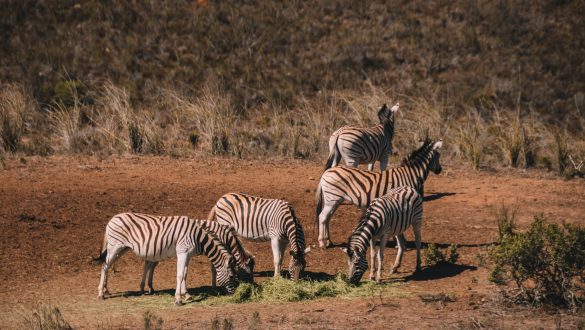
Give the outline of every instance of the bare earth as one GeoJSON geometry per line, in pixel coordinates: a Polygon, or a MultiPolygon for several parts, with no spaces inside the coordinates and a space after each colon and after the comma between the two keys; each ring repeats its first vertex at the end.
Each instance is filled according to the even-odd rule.
{"type": "MultiPolygon", "coordinates": [[[[106,223],[116,213],[131,211],[164,215],[187,215],[204,219],[217,199],[226,192],[235,191],[273,198],[284,198],[295,205],[309,244],[317,244],[314,232],[315,190],[323,165],[314,162],[277,160],[250,161],[216,158],[209,160],[148,157],[111,157],[105,159],[64,157],[32,158],[24,164],[17,159],[7,159],[7,169],[0,171],[0,328],[20,328],[26,310],[35,302],[49,302],[60,307],[62,314],[76,328],[141,328],[144,311],[150,310],[164,321],[164,328],[210,328],[213,318],[227,316],[233,320],[236,329],[248,329],[255,311],[260,315],[259,328],[436,328],[440,326],[447,328],[573,328],[584,319],[584,315],[504,306],[499,297],[498,288],[487,281],[488,270],[481,265],[477,255],[485,252],[496,237],[497,229],[493,215],[496,207],[501,204],[518,207],[520,228],[525,228],[536,214],[542,213],[551,221],[585,224],[585,182],[581,180],[565,181],[541,172],[480,173],[443,163],[444,172],[440,176],[430,175],[425,188],[426,198],[422,241],[445,247],[452,243],[459,244],[459,265],[424,269],[421,275],[413,277],[415,251],[407,251],[401,272],[385,279],[400,284],[388,296],[354,299],[331,298],[297,303],[255,303],[234,305],[204,306],[194,303],[181,307],[172,306],[172,297],[162,305],[151,297],[116,297],[101,301],[96,299],[100,268],[90,262],[99,252],[106,223]],[[455,298],[455,302],[423,302],[419,295],[446,293],[455,298]]],[[[116,263],[118,272],[110,277],[109,288],[112,293],[136,292],[142,268],[139,259],[129,252],[116,263]]],[[[347,270],[346,258],[338,248],[325,250],[314,249],[308,257],[307,275],[314,278],[347,270]]],[[[335,215],[331,225],[334,243],[343,243],[355,224],[359,212],[354,206],[342,206],[335,215]]],[[[197,257],[191,262],[188,283],[192,293],[210,289],[210,272],[208,262],[204,257],[197,257]]],[[[260,282],[272,275],[272,258],[269,243],[246,243],[257,259],[257,278],[260,282]]],[[[167,296],[173,293],[175,282],[175,260],[161,262],[155,277],[155,288],[167,296]]],[[[395,255],[395,249],[387,249],[385,262],[387,270],[395,255]]],[[[413,239],[410,230],[406,239],[413,239]]]]}

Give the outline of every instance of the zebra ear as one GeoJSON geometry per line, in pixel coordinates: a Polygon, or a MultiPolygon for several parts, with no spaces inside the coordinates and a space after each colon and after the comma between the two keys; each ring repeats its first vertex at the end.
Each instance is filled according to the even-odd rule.
{"type": "Polygon", "coordinates": [[[394,113],[398,111],[399,109],[399,102],[398,102],[391,108],[391,112],[394,113]]]}
{"type": "Polygon", "coordinates": [[[443,143],[443,140],[440,140],[436,142],[435,143],[433,146],[433,150],[436,150],[441,148],[443,143]]]}
{"type": "Polygon", "coordinates": [[[387,121],[390,114],[392,114],[392,113],[388,107],[387,104],[383,104],[383,105],[378,111],[378,117],[381,123],[383,123],[387,121]]]}

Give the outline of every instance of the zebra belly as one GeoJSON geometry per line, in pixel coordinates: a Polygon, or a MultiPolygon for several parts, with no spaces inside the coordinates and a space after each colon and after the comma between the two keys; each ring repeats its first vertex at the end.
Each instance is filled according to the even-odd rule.
{"type": "Polygon", "coordinates": [[[173,245],[173,247],[163,248],[162,251],[157,251],[156,254],[143,252],[139,254],[137,251],[134,251],[136,255],[147,261],[151,261],[156,262],[161,261],[167,259],[176,257],[177,253],[176,254],[176,249],[173,245]]]}

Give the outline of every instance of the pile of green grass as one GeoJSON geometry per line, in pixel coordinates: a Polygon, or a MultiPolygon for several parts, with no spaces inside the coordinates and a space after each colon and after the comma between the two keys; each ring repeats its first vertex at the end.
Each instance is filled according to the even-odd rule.
{"type": "Polygon", "coordinates": [[[348,283],[344,274],[339,273],[333,280],[325,281],[321,281],[301,280],[296,282],[281,278],[270,279],[259,284],[241,283],[234,294],[230,296],[209,297],[201,300],[203,304],[208,305],[255,302],[291,302],[316,299],[328,297],[341,297],[345,298],[362,297],[378,295],[400,295],[400,292],[391,290],[397,287],[397,284],[391,283],[379,285],[371,281],[367,281],[358,286],[354,286],[348,283]]]}

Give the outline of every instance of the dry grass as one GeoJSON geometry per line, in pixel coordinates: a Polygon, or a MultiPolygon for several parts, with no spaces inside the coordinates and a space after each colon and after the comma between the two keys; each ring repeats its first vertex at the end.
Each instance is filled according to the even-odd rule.
{"type": "Polygon", "coordinates": [[[30,95],[25,91],[23,87],[13,84],[9,84],[0,86],[0,152],[4,151],[16,152],[20,146],[21,139],[26,130],[26,125],[28,117],[33,113],[35,105],[30,95]]]}
{"type": "Polygon", "coordinates": [[[49,303],[38,303],[29,310],[22,312],[23,321],[22,325],[24,329],[43,330],[69,330],[73,328],[71,326],[63,317],[58,307],[53,306],[49,303]]]}

